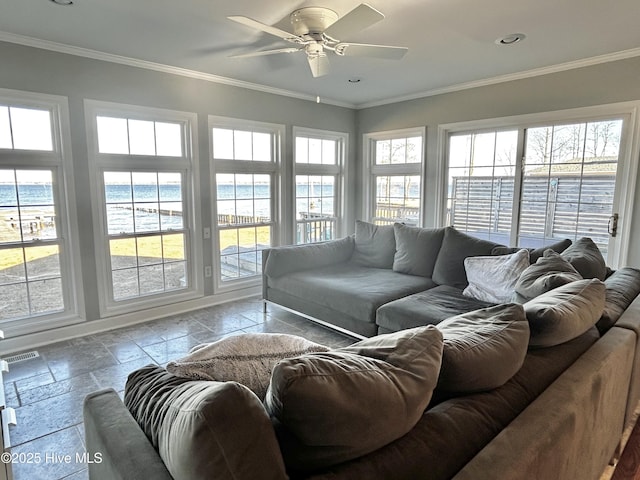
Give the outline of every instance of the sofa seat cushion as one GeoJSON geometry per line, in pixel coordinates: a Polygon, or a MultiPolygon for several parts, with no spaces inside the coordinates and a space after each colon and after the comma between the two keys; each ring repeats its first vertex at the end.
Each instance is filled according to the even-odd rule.
{"type": "MultiPolygon", "coordinates": [[[[491,391],[443,398],[436,404],[429,407],[415,427],[406,435],[386,446],[361,458],[333,467],[328,471],[305,477],[309,480],[360,479],[393,480],[410,480],[427,478],[431,480],[449,480],[513,420],[557,378],[599,339],[598,331],[594,328],[582,336],[564,344],[544,349],[531,350],[527,353],[523,365],[513,378],[504,385],[491,391]]],[[[521,473],[521,478],[528,478],[525,473],[521,473]]]]}
{"type": "Polygon", "coordinates": [[[349,263],[293,273],[284,277],[268,280],[270,287],[287,292],[290,295],[306,299],[312,303],[330,306],[335,310],[342,312],[366,322],[375,323],[375,313],[378,307],[393,300],[430,288],[435,285],[431,279],[423,277],[403,274],[389,269],[379,269],[359,266],[349,263]]]}
{"type": "Polygon", "coordinates": [[[506,383],[521,367],[528,349],[529,337],[529,326],[522,306],[517,304],[504,304],[477,310],[456,316],[439,323],[437,327],[443,334],[444,344],[442,365],[438,382],[438,389],[458,393],[471,393],[494,389],[506,383]]]}
{"type": "Polygon", "coordinates": [[[605,300],[605,284],[596,278],[576,281],[559,287],[543,294],[525,303],[524,307],[530,326],[530,347],[548,347],[568,341],[580,335],[595,325],[600,318],[604,310],[605,300]]]}
{"type": "Polygon", "coordinates": [[[452,227],[446,227],[441,247],[435,263],[432,277],[435,282],[440,285],[448,285],[463,289],[467,286],[468,282],[465,271],[464,262],[465,258],[473,256],[488,256],[498,244],[488,241],[476,238],[459,231],[452,227]]]}
{"type": "Polygon", "coordinates": [[[217,341],[197,346],[192,349],[187,356],[169,362],[166,367],[167,371],[177,376],[197,380],[205,380],[222,382],[229,381],[235,381],[247,387],[263,401],[269,384],[273,367],[282,359],[301,355],[305,353],[327,351],[329,348],[294,335],[271,333],[245,333],[224,338],[217,341]]]}
{"type": "Polygon", "coordinates": [[[613,272],[604,282],[606,290],[605,305],[602,316],[598,321],[596,325],[599,331],[603,334],[614,325],[623,313],[640,292],[640,269],[629,267],[625,267],[613,272]]]}
{"type": "Polygon", "coordinates": [[[450,317],[493,305],[493,303],[479,300],[463,295],[462,290],[453,286],[441,285],[388,303],[379,307],[376,316],[376,323],[383,332],[395,331],[430,324],[436,324],[450,317]]]}
{"type": "Polygon", "coordinates": [[[349,346],[322,353],[312,353],[281,361],[275,366],[265,402],[266,410],[279,422],[278,437],[287,468],[296,471],[328,467],[369,453],[397,439],[409,432],[419,420],[428,405],[440,371],[442,351],[442,334],[432,325],[366,339],[349,346]]]}
{"type": "Polygon", "coordinates": [[[157,451],[174,480],[203,480],[213,478],[224,480],[247,480],[251,479],[282,480],[287,478],[283,461],[272,424],[261,402],[250,390],[236,382],[218,382],[192,381],[171,375],[160,367],[149,365],[130,374],[125,389],[125,404],[157,451]]]}

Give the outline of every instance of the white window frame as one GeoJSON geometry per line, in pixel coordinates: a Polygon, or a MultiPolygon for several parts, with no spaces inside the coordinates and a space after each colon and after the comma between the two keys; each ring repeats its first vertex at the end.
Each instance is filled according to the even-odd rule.
{"type": "Polygon", "coordinates": [[[239,119],[235,118],[209,115],[208,128],[210,155],[210,184],[212,188],[212,214],[211,223],[212,229],[213,267],[214,293],[221,293],[244,289],[260,285],[262,281],[261,274],[223,281],[221,277],[221,266],[217,203],[217,189],[216,174],[259,174],[271,176],[271,237],[270,246],[279,245],[282,227],[282,195],[283,191],[282,168],[283,144],[285,140],[285,125],[239,119]],[[272,134],[272,161],[260,161],[229,159],[214,159],[213,128],[230,129],[272,134]]]}
{"type": "Polygon", "coordinates": [[[89,167],[92,185],[92,197],[98,286],[101,317],[107,317],[198,298],[203,296],[202,242],[198,233],[201,222],[201,215],[199,205],[198,167],[197,148],[197,115],[192,113],[85,99],[84,103],[88,145],[89,167]],[[110,258],[109,239],[105,207],[106,201],[105,197],[103,172],[112,170],[153,171],[178,171],[183,175],[184,181],[182,194],[183,202],[183,227],[185,235],[185,259],[188,269],[187,288],[173,291],[166,291],[115,301],[113,297],[110,258]],[[119,154],[102,154],[98,152],[97,116],[108,116],[141,120],[180,123],[183,141],[181,157],[171,157],[119,154]]]}
{"type": "MultiPolygon", "coordinates": [[[[640,101],[633,101],[579,108],[482,120],[444,124],[438,126],[438,150],[436,205],[435,212],[437,225],[444,225],[446,217],[446,204],[448,161],[448,139],[452,133],[474,133],[494,129],[518,129],[520,136],[524,134],[525,129],[552,124],[605,120],[609,118],[622,118],[623,122],[613,209],[620,214],[617,236],[611,239],[607,262],[613,269],[627,264],[633,209],[633,204],[640,151],[640,101]]],[[[518,164],[520,169],[524,152],[518,147],[518,164]]]]}
{"type": "Polygon", "coordinates": [[[293,126],[293,163],[292,172],[293,199],[292,204],[293,223],[292,227],[293,243],[296,243],[297,226],[296,195],[296,175],[334,176],[336,180],[334,186],[334,215],[336,228],[334,239],[342,237],[346,231],[345,218],[345,185],[347,185],[346,176],[347,167],[346,163],[348,147],[348,134],[343,132],[337,132],[293,126]],[[298,137],[336,141],[336,165],[296,163],[296,141],[298,137]]]}
{"type": "MultiPolygon", "coordinates": [[[[0,103],[10,106],[50,110],[51,114],[52,130],[52,151],[5,149],[0,149],[0,168],[18,169],[49,169],[53,171],[53,193],[56,212],[56,224],[58,239],[64,310],[60,312],[40,314],[2,321],[0,325],[7,336],[17,336],[83,322],[85,313],[81,266],[79,256],[71,253],[79,251],[79,233],[77,221],[70,129],[70,121],[67,97],[5,89],[0,89],[0,103]]],[[[30,242],[20,242],[20,246],[37,246],[39,241],[35,240],[30,242]]]]}
{"type": "Polygon", "coordinates": [[[372,221],[376,210],[376,176],[393,176],[410,175],[419,177],[421,182],[420,191],[420,209],[418,226],[424,226],[426,189],[425,161],[426,143],[426,127],[416,127],[404,129],[367,133],[363,135],[363,156],[364,160],[363,171],[364,184],[363,193],[363,220],[372,221]],[[420,162],[403,164],[376,165],[376,141],[404,138],[417,137],[422,137],[422,149],[419,154],[420,162]]]}

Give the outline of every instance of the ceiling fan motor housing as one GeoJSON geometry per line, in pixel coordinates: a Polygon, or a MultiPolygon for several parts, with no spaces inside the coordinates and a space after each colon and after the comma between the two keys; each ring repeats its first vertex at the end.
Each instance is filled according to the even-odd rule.
{"type": "Polygon", "coordinates": [[[294,11],[290,16],[290,20],[295,34],[301,36],[321,33],[338,19],[338,14],[332,10],[321,7],[306,7],[294,11]]]}

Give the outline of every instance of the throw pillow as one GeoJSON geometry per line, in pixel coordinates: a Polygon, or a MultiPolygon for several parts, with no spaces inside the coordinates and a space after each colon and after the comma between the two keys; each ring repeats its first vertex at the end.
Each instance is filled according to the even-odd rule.
{"type": "Polygon", "coordinates": [[[538,259],[536,263],[531,265],[522,272],[515,286],[515,290],[517,297],[513,299],[519,303],[523,303],[557,287],[583,278],[568,261],[564,259],[561,255],[550,249],[548,249],[543,256],[538,259]]]}
{"type": "Polygon", "coordinates": [[[172,477],[176,480],[202,480],[214,478],[227,480],[250,478],[269,480],[283,480],[288,478],[272,424],[260,400],[247,388],[235,382],[213,382],[191,381],[173,376],[160,367],[149,365],[130,374],[125,389],[125,404],[159,454],[172,477]]]}
{"type": "Polygon", "coordinates": [[[605,307],[602,316],[596,325],[600,333],[603,334],[614,325],[623,313],[640,292],[640,270],[630,267],[625,267],[615,271],[605,279],[606,294],[605,307]]]}
{"type": "Polygon", "coordinates": [[[363,266],[377,268],[392,268],[396,249],[394,229],[392,225],[387,225],[381,226],[357,220],[356,223],[355,246],[351,261],[358,265],[363,266]]]}
{"type": "Polygon", "coordinates": [[[523,364],[527,351],[529,339],[529,326],[522,305],[506,304],[478,310],[452,317],[438,324],[437,328],[442,332],[444,341],[442,364],[437,389],[453,393],[469,393],[489,390],[499,387],[513,377],[523,364]]]}
{"type": "Polygon", "coordinates": [[[280,445],[287,467],[294,470],[309,470],[326,467],[365,455],[395,440],[410,431],[422,416],[431,398],[441,365],[442,335],[433,325],[373,337],[342,348],[323,353],[314,353],[281,361],[274,369],[265,404],[268,411],[287,433],[289,441],[281,441],[280,445]]]}
{"type": "MultiPolygon", "coordinates": [[[[542,256],[546,250],[550,249],[558,253],[561,253],[569,247],[572,243],[571,239],[564,239],[555,243],[536,248],[528,248],[530,255],[530,263],[533,264],[542,256]]],[[[514,253],[523,247],[509,247],[499,245],[492,250],[492,255],[504,255],[514,253]]]]}
{"type": "Polygon", "coordinates": [[[563,258],[567,260],[584,278],[597,278],[600,280],[605,280],[607,273],[607,269],[605,261],[599,249],[592,239],[584,236],[575,242],[561,254],[563,258]]]}
{"type": "Polygon", "coordinates": [[[393,270],[397,272],[426,277],[431,277],[437,256],[441,246],[444,234],[444,229],[430,229],[408,226],[397,223],[394,226],[396,249],[393,265],[393,270]]]}
{"type": "Polygon", "coordinates": [[[465,271],[464,262],[464,258],[475,256],[486,256],[491,255],[492,248],[499,246],[495,243],[472,237],[461,232],[452,227],[446,227],[441,248],[437,257],[432,277],[433,281],[440,285],[447,285],[456,287],[462,289],[466,287],[468,283],[465,271]]]}
{"type": "Polygon", "coordinates": [[[529,252],[524,249],[509,255],[467,257],[464,261],[465,270],[469,285],[463,290],[464,295],[488,302],[497,303],[505,303],[510,302],[515,290],[516,283],[520,277],[521,273],[529,266],[529,252]]]}
{"type": "Polygon", "coordinates": [[[187,356],[168,363],[166,367],[167,371],[177,376],[197,380],[206,380],[223,382],[228,381],[235,381],[247,387],[257,395],[260,399],[264,399],[275,364],[285,358],[298,356],[307,353],[328,351],[329,348],[307,340],[301,337],[287,334],[253,333],[247,333],[224,338],[215,342],[194,347],[187,356]]]}
{"type": "Polygon", "coordinates": [[[557,345],[572,340],[585,332],[599,320],[603,312],[605,304],[605,284],[597,279],[584,279],[561,286],[543,294],[523,304],[530,327],[531,334],[529,344],[533,347],[547,347],[557,345]]]}

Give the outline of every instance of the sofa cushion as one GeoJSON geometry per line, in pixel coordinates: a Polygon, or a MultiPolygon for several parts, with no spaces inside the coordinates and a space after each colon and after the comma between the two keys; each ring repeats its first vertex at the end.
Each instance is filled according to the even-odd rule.
{"type": "Polygon", "coordinates": [[[340,463],[369,453],[403,436],[418,422],[429,402],[440,370],[442,350],[442,335],[433,325],[374,337],[330,352],[309,354],[281,361],[274,369],[265,404],[268,411],[281,424],[280,445],[287,467],[294,470],[311,470],[340,463]]]}
{"type": "Polygon", "coordinates": [[[493,305],[491,302],[486,302],[463,295],[462,290],[457,288],[445,285],[440,285],[428,290],[411,295],[385,304],[378,308],[376,315],[376,322],[382,332],[396,331],[408,328],[431,324],[437,324],[443,320],[456,315],[493,305]]]}
{"type": "Polygon", "coordinates": [[[167,371],[177,376],[197,380],[206,380],[223,382],[228,381],[235,381],[245,386],[255,393],[260,399],[264,399],[269,383],[272,370],[276,363],[284,358],[293,357],[312,352],[328,351],[329,348],[307,340],[299,336],[284,334],[258,333],[245,333],[224,338],[218,341],[194,347],[187,356],[168,363],[166,367],[167,371]]]}
{"type": "Polygon", "coordinates": [[[388,269],[392,268],[396,249],[394,229],[392,225],[376,225],[358,220],[356,221],[355,246],[351,260],[355,265],[377,268],[383,268],[388,269]]]}
{"type": "Polygon", "coordinates": [[[485,240],[475,238],[459,231],[452,227],[446,227],[444,234],[442,245],[437,257],[432,277],[435,283],[442,285],[448,285],[463,289],[468,283],[464,266],[464,259],[471,256],[490,255],[493,248],[499,245],[485,240]]]}
{"type": "Polygon", "coordinates": [[[481,300],[494,303],[505,303],[510,302],[515,290],[516,283],[520,277],[521,273],[529,266],[529,251],[522,249],[517,252],[509,255],[467,257],[464,261],[465,271],[469,283],[462,294],[481,300]]]}
{"type": "Polygon", "coordinates": [[[557,287],[583,278],[568,261],[561,257],[562,256],[549,248],[535,263],[531,265],[522,272],[515,286],[516,301],[523,303],[557,287]]]}
{"type": "Polygon", "coordinates": [[[147,366],[130,374],[125,389],[125,404],[160,455],[167,469],[175,480],[222,479],[286,479],[287,475],[272,424],[260,400],[247,388],[235,382],[217,382],[191,381],[173,376],[158,366],[147,366]]]}
{"type": "Polygon", "coordinates": [[[640,270],[632,267],[625,267],[613,272],[604,282],[606,290],[605,305],[602,316],[598,321],[596,325],[601,334],[604,334],[609,328],[615,324],[622,314],[640,292],[640,270]]]}
{"type": "Polygon", "coordinates": [[[375,313],[378,307],[393,300],[433,287],[434,283],[428,278],[398,273],[390,269],[377,269],[358,266],[351,263],[347,263],[314,270],[296,272],[286,276],[269,280],[270,287],[284,291],[299,298],[307,299],[314,304],[325,305],[366,322],[375,323],[375,313]]]}
{"type": "Polygon", "coordinates": [[[393,270],[402,273],[427,277],[431,277],[437,256],[441,246],[444,233],[444,229],[430,229],[408,226],[398,223],[394,224],[396,248],[393,265],[393,270]]]}
{"type": "Polygon", "coordinates": [[[529,326],[522,306],[517,304],[504,304],[474,311],[453,317],[443,321],[436,327],[442,332],[444,341],[442,365],[438,382],[438,389],[456,393],[469,393],[490,390],[505,384],[521,367],[527,352],[529,337],[529,326]]]}
{"type": "Polygon", "coordinates": [[[561,286],[543,294],[523,304],[530,326],[530,347],[546,347],[560,344],[579,336],[593,326],[600,318],[603,312],[605,304],[605,284],[597,279],[584,279],[561,286]]]}
{"type": "MultiPolygon", "coordinates": [[[[569,247],[573,242],[569,239],[564,239],[554,243],[536,248],[528,248],[530,256],[530,263],[533,264],[542,256],[546,250],[551,249],[557,253],[561,253],[569,247]]],[[[492,250],[492,255],[504,255],[514,253],[521,249],[523,247],[510,247],[499,245],[492,250]]]]}
{"type": "Polygon", "coordinates": [[[585,279],[592,278],[597,278],[600,280],[605,280],[607,273],[607,269],[605,261],[599,249],[592,239],[584,236],[576,241],[560,255],[567,260],[585,279]]]}
{"type": "Polygon", "coordinates": [[[348,261],[352,256],[354,249],[354,238],[350,236],[340,239],[321,243],[278,247],[270,249],[265,265],[264,274],[270,277],[279,277],[297,271],[316,268],[329,265],[348,261]]]}

